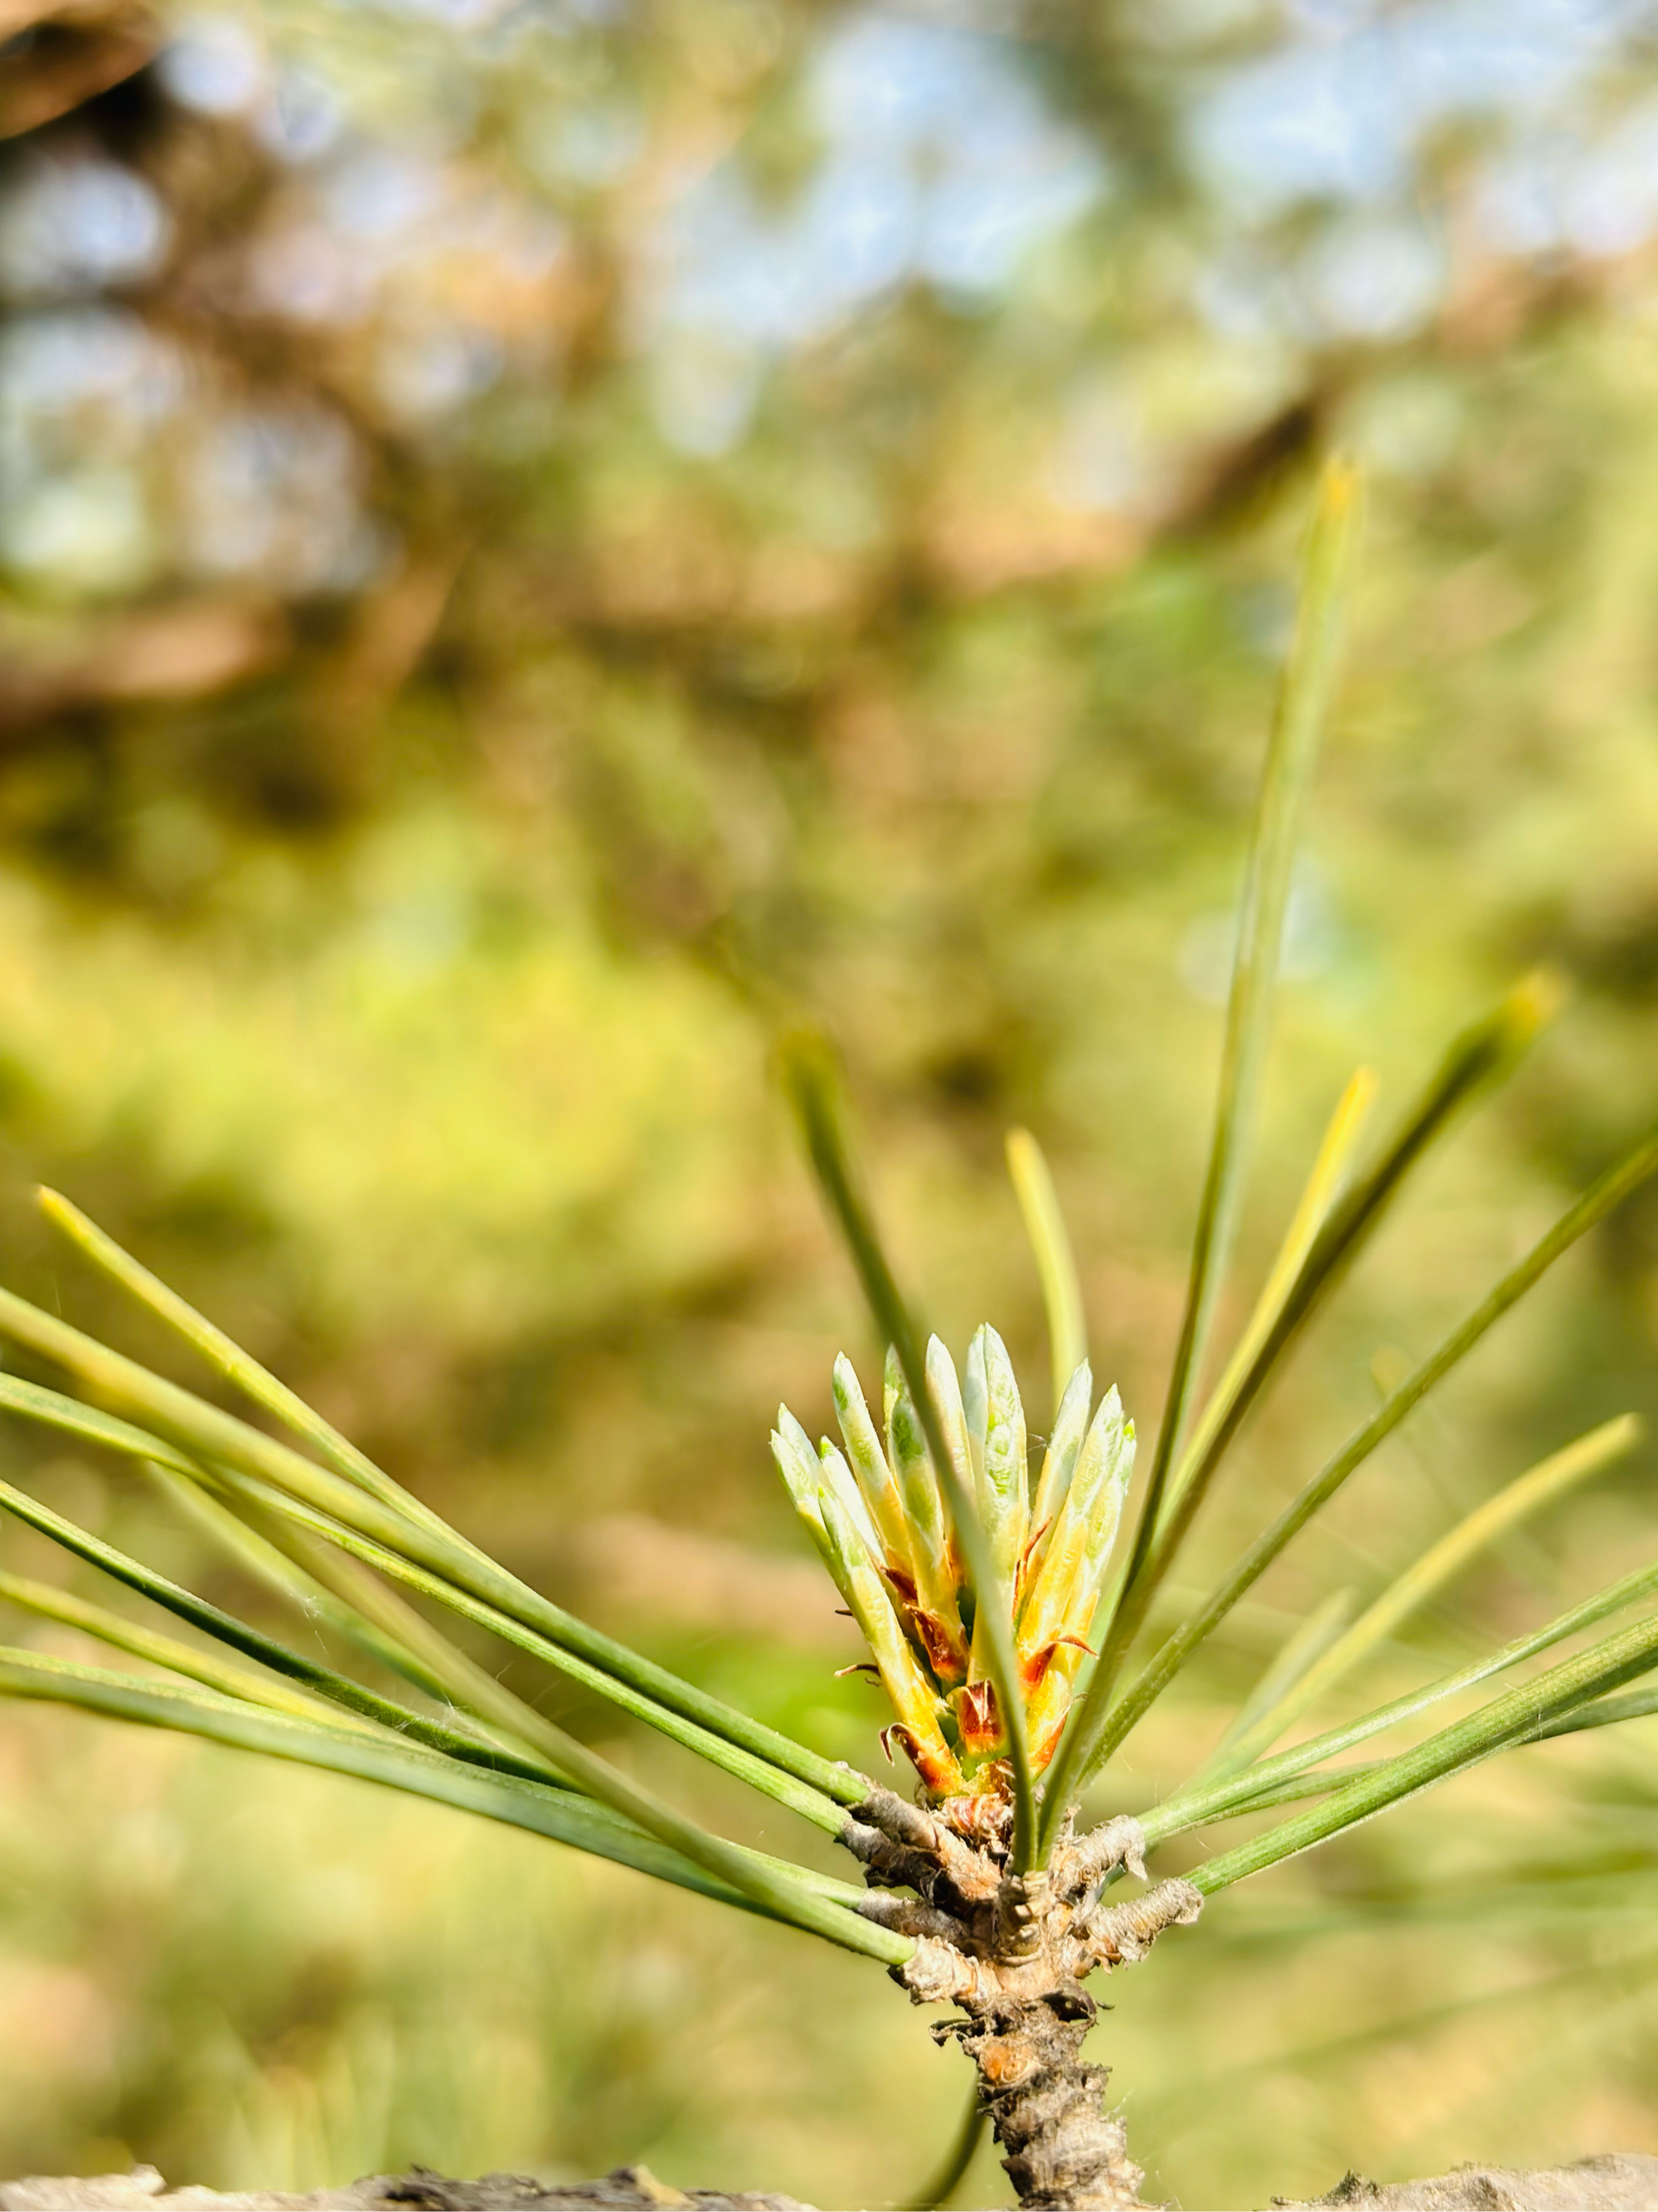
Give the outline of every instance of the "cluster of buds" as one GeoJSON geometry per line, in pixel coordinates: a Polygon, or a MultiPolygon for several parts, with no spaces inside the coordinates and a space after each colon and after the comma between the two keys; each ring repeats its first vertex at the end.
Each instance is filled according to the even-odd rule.
{"type": "Polygon", "coordinates": [[[935,1802],[1005,1790],[1007,1737],[986,1659],[991,1607],[1011,1624],[1032,1765],[1040,1772],[1057,1747],[1102,1585],[1133,1464],[1135,1433],[1112,1389],[1090,1416],[1092,1377],[1086,1361],[1070,1377],[1034,1485],[1020,1395],[1003,1340],[987,1325],[971,1340],[963,1379],[936,1336],[926,1347],[927,1386],[960,1486],[976,1505],[996,1577],[993,1589],[976,1590],[963,1559],[945,1497],[896,1355],[886,1357],[884,1447],[849,1359],[841,1355],[834,1370],[834,1399],[845,1450],[824,1437],[815,1451],[802,1425],[783,1407],[771,1443],[782,1479],[861,1632],[897,1717],[891,1728],[935,1802]]]}

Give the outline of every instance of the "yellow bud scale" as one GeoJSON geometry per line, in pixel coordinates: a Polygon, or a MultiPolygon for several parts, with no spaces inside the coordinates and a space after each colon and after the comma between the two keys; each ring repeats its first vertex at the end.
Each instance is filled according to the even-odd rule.
{"type": "Polygon", "coordinates": [[[1033,1760],[1039,1770],[1052,1756],[1067,1712],[1114,1546],[1133,1459],[1134,1433],[1114,1389],[1091,1413],[1092,1375],[1083,1361],[1065,1389],[1039,1472],[1032,1478],[1020,1391],[1003,1340],[987,1326],[973,1337],[962,1374],[936,1337],[927,1346],[926,1374],[945,1444],[964,1488],[978,1506],[995,1573],[994,1587],[980,1592],[965,1570],[924,1433],[895,1358],[885,1363],[883,1442],[850,1360],[835,1361],[832,1391],[845,1454],[825,1438],[814,1452],[801,1425],[781,1408],[772,1449],[786,1486],[849,1610],[863,1632],[896,1717],[887,1734],[903,1746],[932,1800],[1005,1792],[1007,1735],[984,1661],[991,1608],[998,1608],[1013,1633],[1033,1760]]]}

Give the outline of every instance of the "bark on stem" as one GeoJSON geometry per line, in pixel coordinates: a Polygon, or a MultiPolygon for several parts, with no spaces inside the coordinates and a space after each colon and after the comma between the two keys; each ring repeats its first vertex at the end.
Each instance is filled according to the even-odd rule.
{"type": "Polygon", "coordinates": [[[1112,2212],[1139,2207],[1142,2170],[1128,2155],[1125,2124],[1103,2109],[1109,2068],[1084,2062],[1080,2051],[1096,2008],[1080,1989],[1070,2002],[1057,1996],[1030,2005],[973,2008],[965,2018],[939,2023],[933,2032],[939,2040],[952,2036],[976,2066],[980,2100],[1006,2154],[1002,2161],[1023,2206],[1035,2208],[1108,2208],[1112,2212]]]}
{"type": "Polygon", "coordinates": [[[975,2065],[979,2099],[1006,2154],[1003,2163],[1024,2206],[1071,2212],[1120,2212],[1139,2205],[1141,2170],[1129,2157],[1123,2124],[1102,2106],[1109,2069],[1084,2061],[1081,2047],[1096,2010],[1082,1982],[1094,1969],[1137,1962],[1165,1927],[1195,1921],[1203,1899],[1189,1882],[1169,1880],[1110,1906],[1100,1902],[1101,1885],[1120,1867],[1143,1877],[1144,1838],[1137,1822],[1122,1816],[1080,1839],[1063,1831],[1048,1870],[1021,1875],[1010,1868],[1005,1836],[979,1818],[965,1835],[948,1805],[924,1811],[882,1790],[856,1808],[841,1839],[863,1863],[872,1892],[861,1906],[865,1917],[916,1937],[915,1954],[892,1973],[915,2002],[954,2003],[960,2015],[933,2027],[935,2039],[957,2040],[975,2065]]]}

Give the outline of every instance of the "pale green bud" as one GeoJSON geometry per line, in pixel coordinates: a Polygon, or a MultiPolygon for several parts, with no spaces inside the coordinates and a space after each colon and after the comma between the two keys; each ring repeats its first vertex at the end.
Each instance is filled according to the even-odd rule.
{"type": "Polygon", "coordinates": [[[884,1558],[904,1571],[912,1572],[910,1530],[905,1509],[851,1362],[841,1353],[834,1364],[833,1389],[836,1413],[850,1464],[883,1541],[884,1558]]]}
{"type": "Polygon", "coordinates": [[[807,1433],[786,1407],[779,1407],[778,1426],[771,1438],[774,1458],[798,1512],[811,1529],[821,1552],[825,1548],[820,1498],[826,1487],[837,1493],[861,1537],[878,1557],[879,1547],[867,1510],[843,1458],[825,1441],[822,1453],[832,1455],[832,1462],[813,1449],[807,1433]]]}
{"type": "Polygon", "coordinates": [[[920,1423],[894,1351],[888,1350],[884,1381],[884,1406],[890,1464],[912,1534],[912,1550],[924,1548],[929,1559],[942,1563],[947,1523],[942,1498],[920,1423]]]}
{"type": "MultiPolygon", "coordinates": [[[[913,1623],[938,1678],[946,1685],[959,1682],[967,1672],[967,1644],[960,1611],[960,1571],[950,1532],[951,1525],[918,1416],[894,1352],[888,1352],[884,1386],[888,1455],[905,1514],[914,1581],[913,1623]]],[[[963,1435],[959,1393],[947,1354],[938,1346],[943,1369],[929,1350],[928,1370],[931,1388],[948,1440],[963,1435]]]]}
{"type": "Polygon", "coordinates": [[[952,1795],[963,1786],[960,1769],[942,1731],[943,1704],[929,1683],[905,1635],[883,1577],[839,1496],[826,1485],[819,1494],[820,1510],[831,1556],[831,1569],[866,1639],[912,1759],[929,1790],[935,1796],[952,1795]]]}
{"type": "Polygon", "coordinates": [[[1091,1394],[1091,1369],[1084,1359],[1070,1378],[1055,1415],[1035,1492],[1031,1516],[1032,1548],[1023,1569],[1026,1583],[1039,1570],[1058,1516],[1066,1498],[1088,1425],[1091,1394]]]}
{"type": "Polygon", "coordinates": [[[1063,1635],[1085,1637],[1118,1527],[1133,1462],[1134,1430],[1123,1418],[1119,1395],[1114,1387],[1101,1402],[1076,1461],[1072,1480],[1037,1571],[1029,1583],[1016,1638],[1022,1667],[1038,1670],[1048,1664],[1054,1643],[1063,1635]]]}
{"type": "Polygon", "coordinates": [[[976,1500],[995,1566],[1010,1600],[1029,1529],[1029,1480],[1026,1428],[1017,1382],[1005,1345],[996,1331],[986,1325],[976,1334],[969,1354],[964,1401],[969,1448],[975,1462],[976,1500]]]}
{"type": "Polygon", "coordinates": [[[884,1561],[885,1546],[844,1455],[826,1437],[817,1445],[817,1462],[822,1480],[830,1489],[853,1524],[870,1554],[878,1563],[884,1561]]]}
{"type": "Polygon", "coordinates": [[[817,1460],[805,1431],[785,1406],[779,1407],[776,1428],[770,1436],[774,1458],[796,1509],[805,1519],[822,1526],[817,1500],[820,1480],[817,1460]]]}
{"type": "Polygon", "coordinates": [[[952,1466],[958,1480],[969,1497],[974,1494],[975,1480],[963,1399],[955,1365],[945,1346],[936,1334],[929,1339],[926,1356],[926,1379],[944,1431],[952,1466]]]}

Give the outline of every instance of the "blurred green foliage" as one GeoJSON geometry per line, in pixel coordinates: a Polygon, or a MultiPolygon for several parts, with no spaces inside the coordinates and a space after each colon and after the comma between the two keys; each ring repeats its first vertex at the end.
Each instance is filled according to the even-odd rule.
{"type": "MultiPolygon", "coordinates": [[[[1374,494],[1348,668],[1295,898],[1261,1165],[1227,1311],[1241,1320],[1342,1082],[1368,1059],[1397,1107],[1456,1027],[1540,958],[1573,979],[1576,1003],[1513,1086],[1436,1163],[1260,1417],[1201,1528],[1191,1576],[1205,1582],[1374,1402],[1375,1373],[1425,1348],[1658,1102],[1658,444],[1653,78],[1633,14],[1522,5],[1030,7],[990,21],[729,0],[404,9],[282,1],[158,20],[127,5],[0,15],[0,1201],[9,1281],[172,1358],[44,1245],[27,1187],[52,1180],[473,1535],[556,1594],[837,1755],[873,1759],[874,1701],[766,1463],[777,1400],[824,1425],[833,1352],[873,1352],[767,1074],[770,1023],[805,1002],[844,1043],[897,1252],[949,1341],[993,1319],[1042,1419],[1041,1306],[1000,1155],[1011,1121],[1041,1134],[1078,1245],[1096,1368],[1149,1427],[1175,1332],[1210,1109],[1229,922],[1315,453],[1339,439],[1367,459],[1374,494]]],[[[307,2186],[399,2162],[585,2173],[641,2156],[668,2178],[878,2205],[920,2181],[965,2087],[895,1991],[857,1964],[562,1854],[349,1786],[37,1711],[0,1717],[0,2172],[157,2162],[173,2179],[307,2186]]],[[[1651,1723],[1533,1751],[1226,1899],[1113,1990],[1098,2040],[1157,2191],[1230,2204],[1372,2173],[1658,2147],[1651,1723]]],[[[1372,1589],[1471,1502],[1593,1420],[1657,1406],[1658,1201],[1643,1198],[1570,1261],[1272,1573],[1144,1753],[1148,1784],[1205,1756],[1234,1697],[1333,1583],[1372,1589]]],[[[1381,1696],[1635,1563],[1649,1545],[1651,1453],[1456,1590],[1376,1669],[1381,1696]]],[[[8,1436],[7,1470],[196,1572],[191,1540],[104,1467],[8,1436]]],[[[627,1757],[734,1826],[754,1818],[661,1749],[629,1739],[627,1757]]],[[[8,1565],[57,1575],[45,1547],[6,1531],[8,1565]]]]}

